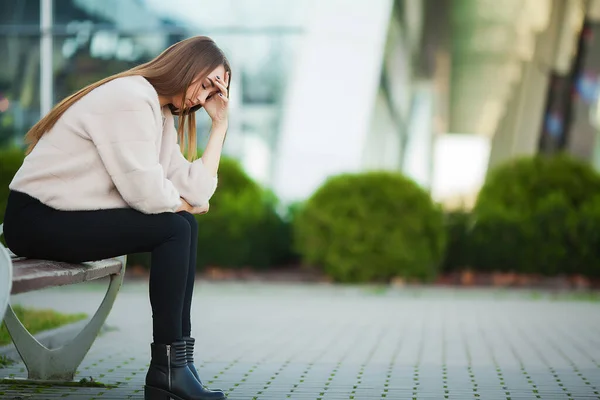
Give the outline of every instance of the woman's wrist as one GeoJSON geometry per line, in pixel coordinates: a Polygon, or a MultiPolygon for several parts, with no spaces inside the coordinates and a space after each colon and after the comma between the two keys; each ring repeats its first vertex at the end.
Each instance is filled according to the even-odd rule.
{"type": "Polygon", "coordinates": [[[218,168],[228,126],[226,120],[224,121],[214,121],[210,132],[208,142],[201,158],[204,165],[212,177],[217,177],[218,168]]]}
{"type": "Polygon", "coordinates": [[[216,133],[218,133],[225,134],[228,128],[228,121],[226,120],[218,121],[214,121],[213,119],[211,129],[211,134],[216,133]]]}

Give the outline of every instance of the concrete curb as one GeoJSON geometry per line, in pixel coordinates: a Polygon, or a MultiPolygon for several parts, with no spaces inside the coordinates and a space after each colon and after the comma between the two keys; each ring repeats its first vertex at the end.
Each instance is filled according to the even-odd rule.
{"type": "MultiPolygon", "coordinates": [[[[61,347],[70,341],[87,325],[91,318],[89,318],[77,322],[59,327],[55,329],[40,332],[34,335],[36,340],[49,349],[53,349],[61,347]]],[[[11,344],[0,346],[0,354],[16,362],[21,362],[21,358],[14,345],[11,342],[11,344]]],[[[105,324],[99,332],[99,336],[106,332],[113,330],[115,330],[105,324]]]]}

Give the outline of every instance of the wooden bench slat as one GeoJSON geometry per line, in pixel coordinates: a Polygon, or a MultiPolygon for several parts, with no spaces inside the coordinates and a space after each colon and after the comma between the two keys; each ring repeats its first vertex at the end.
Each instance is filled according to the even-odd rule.
{"type": "Polygon", "coordinates": [[[123,268],[120,260],[116,259],[110,259],[79,264],[74,264],[32,259],[15,258],[13,261],[13,281],[11,294],[17,294],[41,289],[50,287],[74,284],[93,280],[120,273],[123,268]]]}

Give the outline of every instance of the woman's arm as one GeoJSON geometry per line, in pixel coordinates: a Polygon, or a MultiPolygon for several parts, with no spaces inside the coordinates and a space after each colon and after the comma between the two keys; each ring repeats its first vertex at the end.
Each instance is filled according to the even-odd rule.
{"type": "Polygon", "coordinates": [[[216,177],[221,156],[227,129],[227,124],[213,124],[207,145],[202,156],[202,162],[212,176],[216,177]]]}
{"type": "Polygon", "coordinates": [[[212,121],[212,126],[207,145],[201,158],[191,163],[184,158],[177,143],[177,135],[171,115],[166,122],[166,126],[169,131],[167,135],[167,144],[172,147],[167,177],[173,182],[179,191],[182,198],[195,207],[204,207],[208,210],[208,202],[216,190],[218,170],[228,125],[228,95],[227,86],[229,78],[228,72],[225,77],[225,82],[221,82],[219,76],[214,83],[220,90],[219,94],[214,96],[204,104],[204,108],[212,121]]]}
{"type": "Polygon", "coordinates": [[[213,96],[204,104],[204,108],[212,121],[212,126],[208,143],[202,157],[203,163],[211,173],[216,177],[228,125],[228,111],[229,96],[228,92],[229,80],[229,72],[226,73],[223,81],[218,75],[213,83],[219,90],[218,95],[213,96]]]}
{"type": "MultiPolygon", "coordinates": [[[[190,162],[184,157],[180,150],[177,140],[177,134],[173,126],[167,120],[169,132],[165,138],[168,142],[164,144],[170,146],[170,159],[167,171],[167,177],[175,186],[183,199],[193,207],[202,207],[206,205],[216,190],[218,180],[216,171],[205,164],[205,160],[203,158],[190,162]]],[[[218,156],[220,159],[220,152],[218,156]]]]}

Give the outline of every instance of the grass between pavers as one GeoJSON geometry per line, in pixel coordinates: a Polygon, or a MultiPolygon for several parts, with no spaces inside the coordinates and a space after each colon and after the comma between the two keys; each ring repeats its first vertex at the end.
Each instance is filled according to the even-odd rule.
{"type": "Polygon", "coordinates": [[[66,382],[41,382],[16,379],[0,379],[0,384],[5,385],[9,385],[10,390],[18,390],[19,388],[35,386],[39,389],[57,387],[57,386],[68,387],[87,387],[102,388],[113,389],[119,386],[115,385],[110,385],[99,382],[91,378],[84,378],[78,381],[66,382]]]}
{"type": "MultiPolygon", "coordinates": [[[[57,328],[61,326],[80,321],[87,318],[89,316],[84,313],[70,314],[64,314],[48,309],[32,309],[23,307],[19,305],[14,305],[13,309],[18,318],[31,334],[35,334],[44,331],[57,328]]],[[[0,345],[5,345],[11,343],[11,339],[4,323],[0,327],[0,345]]]]}
{"type": "Polygon", "coordinates": [[[13,364],[14,364],[14,360],[11,359],[3,355],[0,355],[0,369],[7,367],[13,364]]]}

